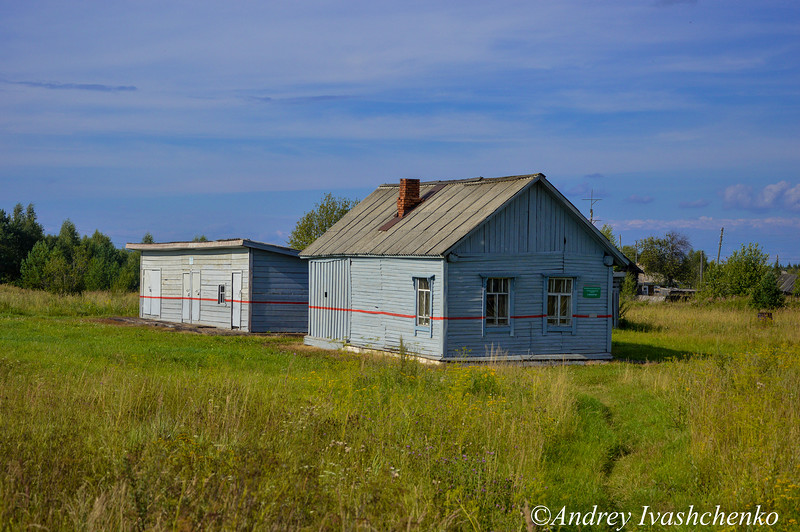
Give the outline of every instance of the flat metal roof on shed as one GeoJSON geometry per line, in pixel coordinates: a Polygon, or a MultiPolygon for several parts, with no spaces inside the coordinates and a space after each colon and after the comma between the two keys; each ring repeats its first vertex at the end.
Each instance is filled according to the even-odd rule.
{"type": "Polygon", "coordinates": [[[142,251],[191,250],[218,249],[243,247],[273,252],[296,257],[299,255],[299,251],[292,248],[245,239],[226,239],[222,240],[199,242],[189,241],[145,244],[147,243],[126,243],[126,249],[142,251]]]}

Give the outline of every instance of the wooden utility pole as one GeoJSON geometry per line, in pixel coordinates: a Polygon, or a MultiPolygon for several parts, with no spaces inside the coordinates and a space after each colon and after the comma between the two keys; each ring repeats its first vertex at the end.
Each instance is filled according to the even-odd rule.
{"type": "Polygon", "coordinates": [[[723,240],[724,227],[721,228],[720,239],[718,248],[718,252],[717,259],[716,263],[719,264],[720,258],[721,248],[723,240]]]}
{"type": "Polygon", "coordinates": [[[703,277],[704,259],[704,251],[700,250],[701,255],[700,262],[700,280],[698,286],[698,288],[702,286],[703,281],[703,277]]]}

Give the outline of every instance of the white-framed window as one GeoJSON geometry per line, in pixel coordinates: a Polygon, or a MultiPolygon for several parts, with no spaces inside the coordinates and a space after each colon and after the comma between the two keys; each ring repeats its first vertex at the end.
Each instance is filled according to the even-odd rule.
{"type": "Polygon", "coordinates": [[[415,323],[416,327],[421,327],[426,328],[430,327],[431,319],[431,278],[420,277],[414,278],[416,294],[415,313],[415,323]]]}
{"type": "Polygon", "coordinates": [[[486,279],[485,300],[485,323],[486,327],[505,327],[509,326],[510,314],[511,279],[506,277],[489,277],[486,279]]]}
{"type": "Polygon", "coordinates": [[[225,304],[225,286],[224,284],[220,284],[219,286],[218,284],[218,296],[217,303],[220,304],[225,304]]]}
{"type": "Polygon", "coordinates": [[[547,292],[547,325],[550,327],[572,327],[572,319],[573,291],[574,279],[569,277],[551,277],[548,279],[547,292]]]}

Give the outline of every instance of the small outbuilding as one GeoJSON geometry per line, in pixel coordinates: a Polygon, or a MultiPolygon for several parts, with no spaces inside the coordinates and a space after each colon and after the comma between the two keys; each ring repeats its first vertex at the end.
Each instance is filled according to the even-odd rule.
{"type": "Polygon", "coordinates": [[[795,292],[795,288],[797,281],[798,275],[784,272],[778,276],[777,283],[779,290],[785,295],[793,295],[795,292]]]}
{"type": "Polygon", "coordinates": [[[630,261],[599,232],[542,174],[429,182],[409,179],[379,187],[299,255],[309,259],[309,329],[305,344],[336,349],[343,346],[397,352],[403,350],[421,357],[445,361],[502,360],[535,361],[575,361],[611,359],[611,333],[614,310],[613,266],[630,267],[630,261]]]}
{"type": "Polygon", "coordinates": [[[141,252],[140,317],[179,323],[191,323],[252,332],[306,332],[308,309],[308,263],[298,257],[298,251],[290,248],[244,239],[232,239],[204,242],[179,242],[144,244],[128,243],[125,248],[141,252]]]}

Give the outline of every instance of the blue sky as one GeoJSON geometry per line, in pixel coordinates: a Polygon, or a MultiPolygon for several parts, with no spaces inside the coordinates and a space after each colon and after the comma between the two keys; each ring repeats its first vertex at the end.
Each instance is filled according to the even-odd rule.
{"type": "Polygon", "coordinates": [[[151,232],[158,241],[183,240],[202,233],[212,239],[238,236],[282,244],[298,219],[327,192],[362,199],[377,185],[410,176],[425,180],[499,176],[541,172],[587,215],[589,193],[599,197],[594,216],[612,225],[625,244],[674,229],[688,235],[694,247],[716,255],[720,227],[725,227],[722,257],[752,240],[783,262],[800,260],[800,2],[708,0],[457,2],[205,2],[49,2],[0,2],[0,209],[32,202],[47,232],[56,232],[67,217],[85,234],[100,229],[120,245],[151,232]]]}

